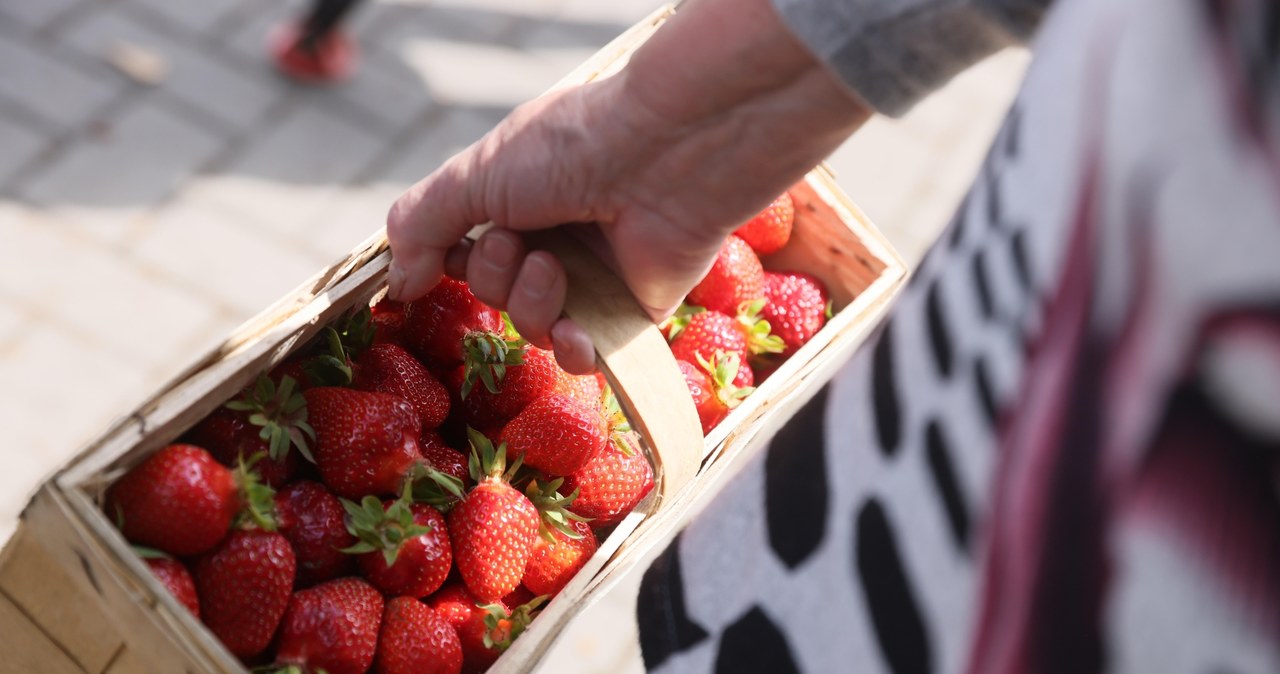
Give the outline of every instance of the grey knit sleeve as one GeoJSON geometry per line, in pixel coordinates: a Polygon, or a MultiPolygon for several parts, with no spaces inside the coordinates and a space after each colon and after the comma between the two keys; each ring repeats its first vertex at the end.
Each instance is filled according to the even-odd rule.
{"type": "Polygon", "coordinates": [[[896,116],[904,113],[916,102],[973,63],[1003,47],[1030,39],[1051,0],[772,0],[790,29],[839,75],[863,100],[883,114],[896,116]]]}

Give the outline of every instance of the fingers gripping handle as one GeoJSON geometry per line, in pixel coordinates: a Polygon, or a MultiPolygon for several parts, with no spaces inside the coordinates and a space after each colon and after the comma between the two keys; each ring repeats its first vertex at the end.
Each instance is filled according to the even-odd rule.
{"type": "Polygon", "coordinates": [[[659,468],[656,487],[663,503],[670,502],[692,479],[698,470],[703,453],[703,439],[700,422],[683,378],[665,339],[622,280],[580,242],[563,232],[551,231],[531,239],[533,245],[556,255],[565,267],[568,283],[565,314],[581,326],[593,339],[599,363],[633,425],[649,443],[659,468]]]}

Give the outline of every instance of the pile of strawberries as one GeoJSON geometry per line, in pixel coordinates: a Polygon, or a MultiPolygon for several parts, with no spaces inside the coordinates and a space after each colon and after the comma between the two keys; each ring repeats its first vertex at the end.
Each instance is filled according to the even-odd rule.
{"type": "Polygon", "coordinates": [[[779,251],[789,242],[795,219],[794,201],[790,193],[783,193],[758,215],[735,231],[724,243],[710,271],[688,295],[682,308],[662,326],[697,408],[704,433],[708,432],[790,356],[814,336],[830,316],[831,308],[827,287],[817,278],[804,272],[764,270],[760,258],[779,251]]]}
{"type": "Polygon", "coordinates": [[[463,282],[447,278],[425,297],[407,305],[385,301],[345,318],[188,431],[178,443],[163,448],[111,484],[104,508],[162,583],[236,656],[255,670],[319,674],[480,672],[486,669],[595,552],[599,541],[653,488],[653,470],[602,377],[570,375],[559,368],[552,353],[522,342],[498,312],[477,300],[463,282]]]}

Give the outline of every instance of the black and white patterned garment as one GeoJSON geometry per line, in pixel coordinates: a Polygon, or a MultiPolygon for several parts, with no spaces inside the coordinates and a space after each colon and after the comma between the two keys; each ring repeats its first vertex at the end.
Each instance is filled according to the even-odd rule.
{"type": "Polygon", "coordinates": [[[1231,673],[1280,672],[1280,176],[1280,11],[1274,3],[1225,0],[1061,0],[1044,19],[1026,81],[973,189],[878,333],[656,561],[643,579],[638,610],[646,667],[656,672],[1090,672],[1231,673]]]}

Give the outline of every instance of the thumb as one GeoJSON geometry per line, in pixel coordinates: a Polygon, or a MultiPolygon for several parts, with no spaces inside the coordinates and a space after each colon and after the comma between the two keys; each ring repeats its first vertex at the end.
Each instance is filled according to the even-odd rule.
{"type": "Polygon", "coordinates": [[[387,218],[387,234],[392,254],[388,276],[389,294],[393,300],[410,301],[422,296],[439,282],[445,272],[446,256],[450,248],[458,244],[473,227],[489,220],[474,190],[485,182],[478,173],[483,170],[472,159],[476,150],[473,146],[452,158],[436,171],[411,187],[392,205],[387,218]]]}

